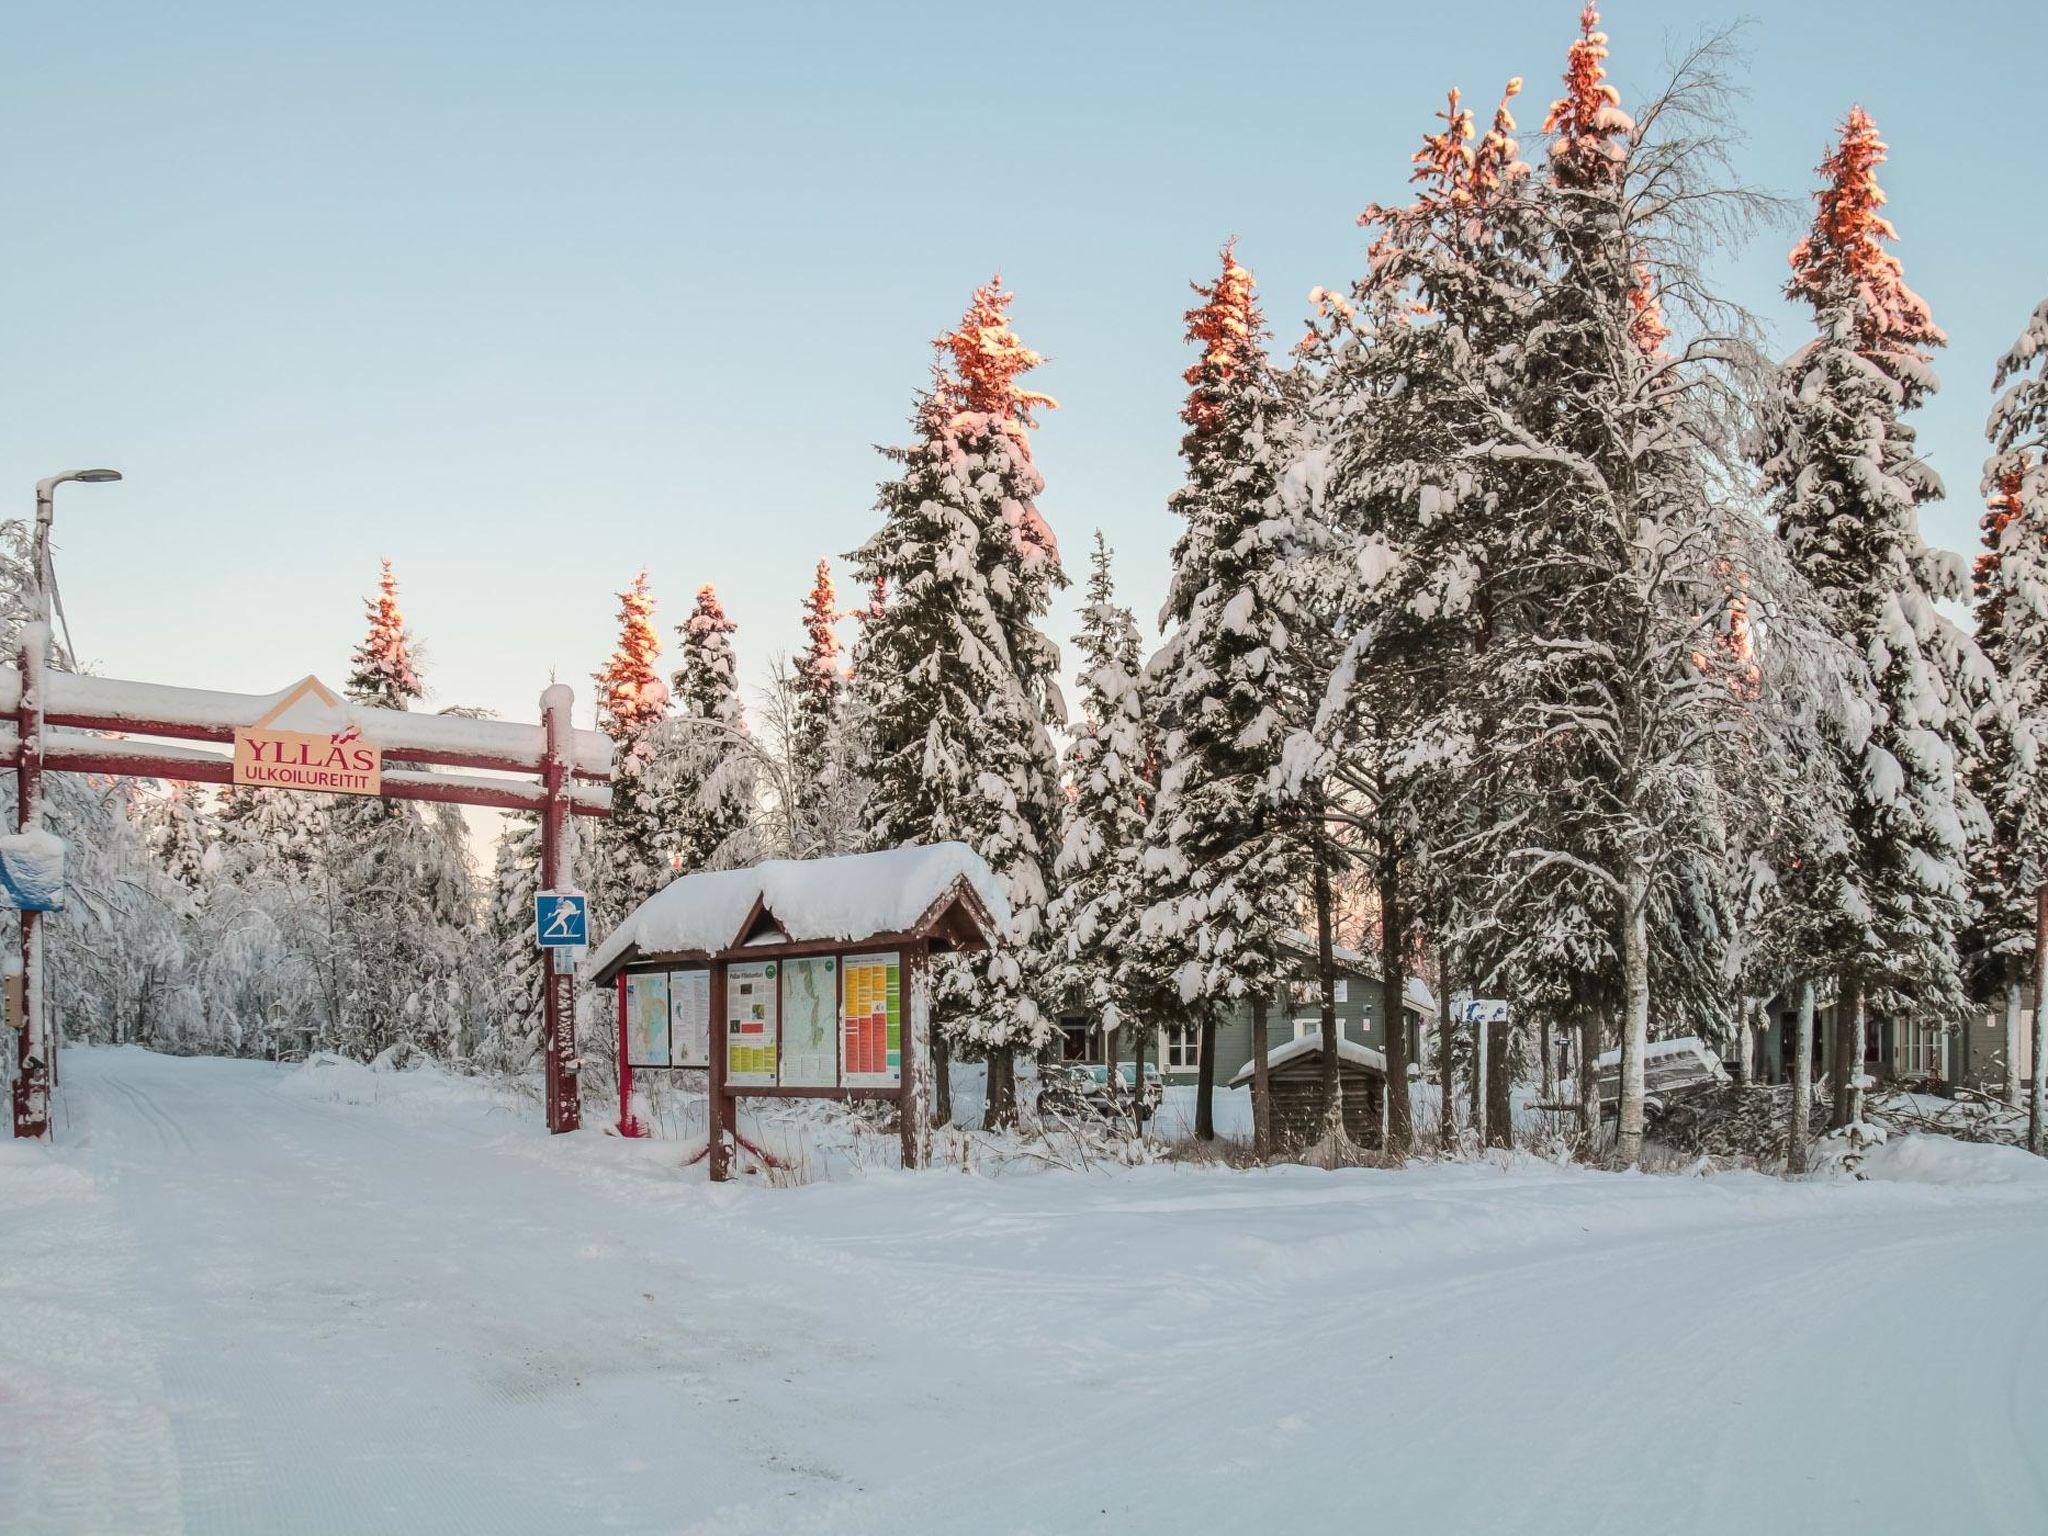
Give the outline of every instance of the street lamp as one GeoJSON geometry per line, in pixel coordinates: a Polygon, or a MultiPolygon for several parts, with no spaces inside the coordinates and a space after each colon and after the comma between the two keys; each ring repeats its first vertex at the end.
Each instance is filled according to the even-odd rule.
{"type": "MultiPolygon", "coordinates": [[[[120,472],[104,468],[72,470],[37,482],[34,552],[37,615],[43,638],[23,645],[19,659],[22,674],[16,766],[17,829],[24,833],[41,830],[42,684],[55,593],[49,546],[56,486],[67,482],[100,483],[120,481],[120,472]]],[[[55,1081],[55,1042],[50,1029],[43,992],[41,912],[24,908],[20,914],[21,968],[21,1010],[18,1022],[17,1065],[12,1088],[13,1127],[16,1137],[46,1137],[49,1132],[49,1096],[55,1081]]]]}
{"type": "Polygon", "coordinates": [[[45,624],[51,623],[52,572],[49,561],[49,541],[54,512],[54,495],[56,486],[69,482],[96,484],[121,481],[120,471],[107,468],[89,468],[71,471],[40,480],[36,484],[36,523],[34,539],[35,574],[38,596],[38,615],[45,624]]]}

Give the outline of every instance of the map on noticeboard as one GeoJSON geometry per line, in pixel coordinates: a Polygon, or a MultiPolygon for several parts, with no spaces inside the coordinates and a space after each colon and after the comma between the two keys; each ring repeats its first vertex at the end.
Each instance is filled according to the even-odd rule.
{"type": "Polygon", "coordinates": [[[627,973],[625,988],[625,1044],[627,1064],[632,1067],[656,1068],[671,1066],[670,991],[668,973],[627,973]]]}
{"type": "Polygon", "coordinates": [[[726,1017],[725,1022],[726,1082],[734,1087],[774,1087],[777,1083],[777,1039],[778,1035],[777,966],[773,961],[728,965],[726,972],[726,1017]]]}
{"type": "Polygon", "coordinates": [[[795,958],[784,962],[782,994],[783,1005],[780,1072],[783,1087],[834,1087],[837,1083],[838,962],[835,957],[795,958]]]}
{"type": "Polygon", "coordinates": [[[846,957],[843,965],[841,1023],[843,1085],[850,1087],[895,1087],[901,1083],[903,1017],[900,955],[892,953],[846,957]]]}
{"type": "Polygon", "coordinates": [[[710,970],[702,968],[669,972],[671,1064],[678,1067],[708,1068],[710,1064],[710,970]]]}

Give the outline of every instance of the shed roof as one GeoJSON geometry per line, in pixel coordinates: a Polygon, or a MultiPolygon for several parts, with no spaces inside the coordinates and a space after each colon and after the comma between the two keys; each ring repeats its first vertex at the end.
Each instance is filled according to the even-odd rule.
{"type": "Polygon", "coordinates": [[[788,942],[854,941],[915,932],[955,902],[971,904],[978,925],[991,940],[1006,930],[1011,917],[1007,899],[986,862],[964,843],[950,842],[811,860],[773,860],[743,869],[682,876],[640,904],[613,931],[588,962],[586,974],[601,983],[637,956],[719,953],[747,942],[771,924],[788,942]]]}
{"type": "MultiPolygon", "coordinates": [[[[1283,1043],[1268,1051],[1266,1061],[1269,1070],[1307,1056],[1320,1056],[1322,1045],[1321,1035],[1312,1033],[1283,1043]]],[[[1337,1047],[1340,1061],[1385,1075],[1387,1068],[1385,1057],[1380,1051],[1340,1037],[1337,1047]]],[[[1246,1062],[1231,1079],[1229,1086],[1234,1088],[1249,1083],[1253,1078],[1256,1061],[1246,1062]]]]}

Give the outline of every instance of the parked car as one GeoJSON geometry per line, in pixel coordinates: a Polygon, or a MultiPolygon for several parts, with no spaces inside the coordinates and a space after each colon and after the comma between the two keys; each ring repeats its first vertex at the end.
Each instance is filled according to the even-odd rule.
{"type": "MultiPolygon", "coordinates": [[[[1105,1063],[1088,1064],[1086,1069],[1094,1095],[1109,1105],[1118,1113],[1127,1113],[1132,1093],[1137,1080],[1135,1062],[1118,1062],[1118,1082],[1113,1091],[1109,1088],[1108,1068],[1105,1063]]],[[[1163,1079],[1157,1067],[1149,1061],[1145,1064],[1143,1089],[1138,1099],[1141,1119],[1148,1119],[1156,1113],[1163,1098],[1163,1079]]]]}
{"type": "Polygon", "coordinates": [[[1038,1106],[1042,1114],[1063,1116],[1069,1119],[1102,1118],[1107,1106],[1099,1085],[1085,1065],[1069,1062],[1042,1064],[1039,1070],[1038,1106]]]}

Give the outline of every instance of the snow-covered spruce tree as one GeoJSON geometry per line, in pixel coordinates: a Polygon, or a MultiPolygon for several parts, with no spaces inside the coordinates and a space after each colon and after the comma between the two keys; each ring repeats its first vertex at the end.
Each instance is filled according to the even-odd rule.
{"type": "Polygon", "coordinates": [[[758,788],[759,748],[749,731],[739,687],[736,655],[731,637],[737,626],[726,616],[712,585],[701,586],[691,613],[677,629],[680,641],[679,663],[670,683],[678,713],[666,724],[661,773],[661,845],[675,874],[741,867],[759,858],[757,831],[760,810],[758,788]]]}
{"type": "MultiPolygon", "coordinates": [[[[1483,641],[1484,610],[1472,602],[1480,574],[1503,563],[1495,544],[1504,525],[1483,510],[1500,488],[1482,490],[1459,456],[1486,428],[1463,382],[1470,360],[1504,346],[1529,285],[1508,217],[1527,167],[1520,161],[1509,104],[1519,85],[1512,83],[1483,138],[1456,92],[1414,159],[1418,198],[1404,208],[1370,207],[1360,221],[1378,229],[1369,266],[1345,300],[1319,293],[1320,322],[1302,351],[1323,369],[1312,411],[1320,452],[1291,487],[1312,554],[1295,565],[1301,607],[1325,634],[1314,708],[1288,745],[1289,773],[1323,773],[1333,782],[1327,801],[1367,845],[1381,962],[1383,1017],[1399,1020],[1415,924],[1425,910],[1442,920],[1454,890],[1444,877],[1430,882],[1425,831],[1455,815],[1455,799],[1429,804],[1437,781],[1435,712],[1455,693],[1454,673],[1483,641]]],[[[1389,1094],[1387,1146],[1405,1150],[1413,1136],[1408,1095],[1389,1094]]],[[[1407,1079],[1405,1031],[1389,1031],[1390,1081],[1407,1079]]]]}
{"type": "MultiPolygon", "coordinates": [[[[440,1057],[465,1056],[476,1037],[481,960],[476,883],[462,818],[451,806],[426,816],[412,802],[345,796],[333,802],[320,866],[333,933],[328,949],[334,1010],[329,1022],[332,1047],[364,1059],[400,1044],[440,1057]]],[[[397,601],[397,583],[386,561],[376,596],[367,602],[369,630],[354,654],[347,692],[355,703],[401,710],[425,696],[412,641],[397,601]]]]}
{"type": "Polygon", "coordinates": [[[501,1071],[522,1072],[532,1065],[540,1046],[546,957],[534,941],[534,899],[539,887],[541,828],[537,814],[516,811],[507,816],[495,850],[488,917],[490,942],[496,961],[490,1023],[478,1055],[485,1065],[501,1071]]]}
{"type": "Polygon", "coordinates": [[[1058,889],[1048,922],[1064,946],[1049,991],[1065,1006],[1081,1006],[1102,1029],[1113,1082],[1121,1030],[1137,1034],[1141,983],[1133,965],[1141,889],[1138,866],[1143,855],[1150,798],[1151,743],[1144,711],[1144,687],[1137,627],[1129,610],[1115,602],[1109,547],[1097,530],[1080,634],[1082,715],[1070,732],[1065,764],[1068,793],[1064,833],[1055,866],[1058,889]]]}
{"type": "MultiPolygon", "coordinates": [[[[1279,502],[1279,478],[1292,455],[1280,386],[1270,363],[1252,275],[1226,246],[1217,280],[1193,286],[1200,302],[1187,313],[1188,339],[1198,356],[1188,370],[1182,448],[1186,478],[1169,503],[1186,524],[1175,545],[1169,595],[1160,619],[1169,636],[1148,666],[1162,761],[1144,862],[1148,901],[1139,923],[1140,965],[1153,977],[1172,977],[1179,1004],[1201,1027],[1196,1134],[1211,1137],[1216,1012],[1230,1000],[1249,999],[1254,1009],[1255,1063],[1264,1059],[1259,1033],[1266,1004],[1290,970],[1281,935],[1292,927],[1309,849],[1301,812],[1280,787],[1281,754],[1288,734],[1277,691],[1298,622],[1283,575],[1289,526],[1279,502]]],[[[1330,1097],[1323,1140],[1336,1145],[1343,1136],[1334,1039],[1325,1039],[1330,1097]]]]}
{"type": "MultiPolygon", "coordinates": [[[[1977,635],[2002,684],[2002,699],[1978,712],[1984,728],[1978,779],[1994,830],[1981,866],[1978,894],[1988,951],[2004,959],[2003,981],[2015,998],[2024,969],[2030,968],[2035,998],[2031,1081],[2024,1086],[2029,1108],[2029,1147],[2044,1152],[2044,1095],[2048,1095],[2048,1012],[2037,1001],[2048,996],[2048,948],[2038,941],[2048,922],[2048,301],[2042,301],[1996,370],[1993,387],[1999,393],[1987,428],[1992,452],[1984,465],[1985,545],[1976,567],[1977,635]]],[[[2019,1055],[2017,1002],[2008,1002],[2008,1075],[2019,1055]]]]}
{"type": "MultiPolygon", "coordinates": [[[[862,772],[869,784],[873,840],[880,847],[957,838],[980,851],[1003,884],[1014,914],[1010,931],[991,953],[943,964],[937,976],[937,1048],[986,1054],[989,1065],[988,1125],[1005,1126],[1015,1119],[1014,1053],[1042,1053],[1059,1038],[1045,1004],[1056,944],[1045,923],[1061,816],[1058,763],[1049,728],[1064,724],[1056,646],[1039,627],[1064,576],[1057,541],[1035,505],[1043,486],[1028,441],[1036,410],[1054,402],[1021,386],[1020,377],[1042,361],[1011,330],[1000,278],[978,289],[962,322],[936,343],[944,360],[914,411],[912,444],[884,452],[900,469],[879,491],[882,526],[851,558],[861,579],[888,596],[857,651],[852,689],[865,718],[862,772]]],[[[939,1062],[939,1092],[946,1095],[946,1066],[939,1062]]]]}
{"type": "Polygon", "coordinates": [[[142,800],[142,822],[148,846],[164,870],[197,899],[202,899],[211,868],[219,864],[218,856],[208,859],[218,840],[214,816],[199,785],[169,782],[142,800]]]}
{"type": "MultiPolygon", "coordinates": [[[[1743,349],[1697,278],[1699,249],[1739,210],[1716,197],[1713,50],[1692,54],[1637,121],[1622,111],[1604,72],[1605,39],[1589,6],[1547,125],[1554,141],[1542,176],[1502,176],[1484,212],[1494,229],[1476,254],[1433,257],[1447,331],[1426,389],[1452,429],[1417,455],[1409,525],[1431,535],[1442,520],[1480,525],[1419,558],[1395,542],[1375,559],[1420,567],[1410,610],[1470,615],[1471,643],[1445,671],[1429,717],[1410,728],[1431,753],[1430,865],[1457,890],[1451,934],[1474,986],[1541,1010],[1610,999],[1621,1017],[1620,1157],[1639,1157],[1644,1114],[1643,1061],[1650,1024],[1673,1025],[1717,994],[1726,783],[1718,758],[1746,727],[1741,698],[1718,638],[1739,595],[1743,550],[1759,531],[1716,486],[1729,470],[1741,399],[1728,365],[1743,349]],[[1660,286],[1685,298],[1694,333],[1671,345],[1650,299],[1660,286]]],[[[1505,1124],[1504,1090],[1490,1119],[1505,1124]]]]}
{"type": "Polygon", "coordinates": [[[604,668],[596,674],[598,727],[614,742],[612,809],[590,840],[593,868],[579,874],[591,893],[600,925],[613,925],[670,877],[665,844],[657,758],[663,742],[662,727],[668,711],[669,693],[659,674],[660,639],[652,617],[656,606],[644,568],[618,596],[619,639],[604,668]]]}
{"type": "Polygon", "coordinates": [[[1945,339],[1886,246],[1895,236],[1875,174],[1886,153],[1869,116],[1858,107],[1846,119],[1840,142],[1824,161],[1815,225],[1794,250],[1787,294],[1812,306],[1820,334],[1783,365],[1764,466],[1777,528],[1799,572],[1815,588],[1868,664],[1870,684],[1858,714],[1828,744],[1853,788],[1853,838],[1839,882],[1843,918],[1832,953],[1813,957],[1836,974],[1833,1124],[1843,1128],[1858,1119],[1868,1008],[1944,1024],[1959,1020],[1967,1006],[1956,940],[1967,918],[1969,840],[1985,830],[1981,808],[1958,771],[1958,759],[1975,753],[1974,701],[1989,685],[1989,671],[1975,645],[1939,612],[1938,601],[1962,596],[1961,562],[1925,546],[1918,531],[1917,508],[1942,493],[1903,417],[1936,387],[1928,353],[1945,339]]]}
{"type": "Polygon", "coordinates": [[[806,642],[795,663],[798,691],[795,746],[799,759],[807,758],[818,772],[826,767],[827,747],[840,711],[845,682],[839,661],[840,647],[837,632],[839,614],[829,561],[819,560],[814,583],[802,604],[806,642]]]}

